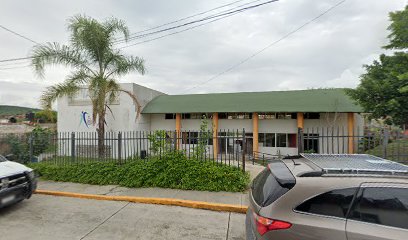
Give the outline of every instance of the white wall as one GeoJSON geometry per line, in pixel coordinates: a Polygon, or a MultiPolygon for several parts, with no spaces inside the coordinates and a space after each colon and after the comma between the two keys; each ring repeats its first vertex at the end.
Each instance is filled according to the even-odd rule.
{"type": "MultiPolygon", "coordinates": [[[[58,122],[57,126],[59,132],[92,132],[96,131],[97,125],[92,123],[92,108],[90,101],[72,102],[67,97],[58,99],[57,107],[58,115],[58,122]],[[82,121],[81,123],[82,110],[88,113],[89,122],[88,126],[82,121]]],[[[112,131],[124,131],[143,130],[147,131],[150,130],[150,115],[141,115],[136,119],[136,105],[131,98],[125,93],[121,93],[117,104],[109,105],[114,115],[112,115],[108,109],[106,119],[107,124],[105,128],[107,132],[112,131]]],[[[163,93],[132,83],[125,83],[120,85],[122,88],[135,94],[143,108],[149,101],[150,101],[157,96],[163,94],[163,93]]]]}
{"type": "Polygon", "coordinates": [[[175,119],[165,119],[165,114],[150,114],[151,126],[150,130],[154,131],[157,130],[175,131],[176,127],[176,123],[175,119]]]}

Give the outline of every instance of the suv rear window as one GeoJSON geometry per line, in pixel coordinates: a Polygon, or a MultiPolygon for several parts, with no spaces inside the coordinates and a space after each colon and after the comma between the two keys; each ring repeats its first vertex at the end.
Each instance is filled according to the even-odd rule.
{"type": "Polygon", "coordinates": [[[304,202],[294,209],[297,211],[315,214],[327,216],[339,217],[340,218],[346,218],[347,213],[350,207],[350,205],[357,190],[357,188],[349,188],[345,189],[340,189],[327,192],[314,197],[304,202]]]}
{"type": "Polygon", "coordinates": [[[266,168],[253,180],[252,189],[252,194],[255,201],[259,206],[264,207],[271,204],[291,189],[290,188],[282,187],[268,168],[266,168]]]}
{"type": "Polygon", "coordinates": [[[351,211],[349,219],[365,222],[378,224],[400,228],[408,229],[408,188],[374,187],[370,187],[361,189],[351,211]]]}

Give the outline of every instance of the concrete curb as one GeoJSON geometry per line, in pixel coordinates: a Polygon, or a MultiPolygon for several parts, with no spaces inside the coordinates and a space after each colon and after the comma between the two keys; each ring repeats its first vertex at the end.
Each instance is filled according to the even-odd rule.
{"type": "Polygon", "coordinates": [[[44,190],[36,190],[35,193],[37,194],[57,196],[78,198],[87,199],[99,200],[118,201],[122,201],[138,203],[168,205],[185,207],[198,209],[202,209],[216,211],[221,211],[230,212],[241,213],[245,214],[248,207],[246,206],[227,204],[212,203],[199,201],[184,200],[180,199],[162,198],[137,197],[129,196],[109,196],[105,195],[85,194],[76,193],[68,192],[52,191],[44,190]]]}

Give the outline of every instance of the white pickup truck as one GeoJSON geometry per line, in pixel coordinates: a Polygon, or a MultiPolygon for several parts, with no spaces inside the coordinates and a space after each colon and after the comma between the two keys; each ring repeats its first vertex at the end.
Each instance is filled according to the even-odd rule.
{"type": "Polygon", "coordinates": [[[37,184],[37,180],[33,170],[21,164],[7,160],[4,156],[0,155],[0,208],[5,207],[31,197],[32,193],[36,190],[37,184]]]}

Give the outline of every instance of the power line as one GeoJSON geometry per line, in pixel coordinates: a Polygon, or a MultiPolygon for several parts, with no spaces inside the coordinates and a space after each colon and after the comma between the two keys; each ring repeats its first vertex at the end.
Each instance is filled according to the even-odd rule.
{"type": "MultiPolygon", "coordinates": [[[[219,17],[214,20],[198,25],[176,32],[175,32],[154,38],[139,42],[135,43],[136,44],[126,45],[125,46],[118,48],[121,49],[126,48],[148,42],[163,38],[168,36],[173,35],[205,25],[222,19],[239,13],[245,10],[241,9],[235,11],[226,16],[219,17]]],[[[156,29],[162,26],[168,25],[172,23],[180,22],[180,21],[200,15],[207,13],[211,11],[225,7],[242,1],[244,0],[240,0],[227,4],[223,5],[219,7],[215,8],[193,15],[189,16],[185,18],[181,19],[168,23],[148,29],[139,32],[145,32],[152,29],[156,29]]],[[[8,59],[4,59],[0,60],[0,63],[5,62],[19,61],[20,60],[31,59],[34,57],[30,56],[28,57],[16,58],[8,59]]],[[[233,9],[250,4],[255,2],[262,1],[260,0],[255,0],[238,6],[233,8],[231,9],[233,9]]],[[[263,5],[272,2],[279,1],[277,0],[273,0],[262,4],[263,5]]],[[[255,7],[253,5],[252,7],[247,7],[249,8],[247,9],[255,7]]],[[[229,10],[222,11],[225,12],[231,10],[230,8],[229,10]]],[[[209,17],[213,17],[215,15],[213,15],[209,17]]],[[[204,20],[208,20],[207,18],[204,20]]]]}
{"type": "MultiPolygon", "coordinates": [[[[191,27],[178,31],[167,34],[161,36],[146,40],[138,42],[128,45],[118,48],[120,49],[127,48],[133,46],[138,45],[149,42],[156,40],[173,35],[180,33],[197,28],[222,19],[226,17],[222,17],[222,18],[215,19],[208,22],[207,22],[197,25],[191,27]]],[[[237,14],[239,13],[235,13],[233,15],[237,14]]]]}
{"type": "Polygon", "coordinates": [[[144,43],[150,42],[159,39],[169,36],[173,35],[193,29],[213,22],[218,21],[227,17],[230,17],[234,15],[248,10],[254,8],[259,7],[263,5],[278,1],[279,0],[271,0],[260,4],[254,5],[248,7],[225,13],[217,15],[213,17],[210,17],[198,20],[188,23],[177,26],[162,30],[157,31],[152,33],[153,34],[148,34],[140,35],[140,38],[155,34],[157,33],[166,31],[174,29],[195,23],[208,20],[213,19],[213,20],[197,25],[178,31],[174,32],[150,39],[127,45],[124,46],[119,48],[120,49],[126,48],[144,43]]]}
{"type": "Polygon", "coordinates": [[[20,62],[12,62],[4,63],[0,63],[0,67],[7,66],[14,66],[24,64],[29,63],[29,60],[23,60],[20,62]]]}
{"type": "MultiPolygon", "coordinates": [[[[185,17],[180,19],[176,20],[163,24],[150,28],[133,33],[130,35],[137,35],[137,34],[149,31],[160,28],[166,26],[183,21],[197,16],[203,15],[212,11],[226,7],[234,4],[240,2],[245,1],[243,0],[238,0],[218,7],[207,10],[202,12],[185,17]]],[[[117,40],[118,42],[124,40],[124,38],[121,38],[117,40]]],[[[256,0],[259,1],[261,0],[256,0]]],[[[252,1],[255,2],[257,1],[252,1]]]]}
{"type": "Polygon", "coordinates": [[[242,12],[255,8],[268,4],[278,1],[279,0],[270,0],[265,2],[247,7],[238,9],[236,10],[217,14],[200,19],[189,22],[182,24],[176,26],[170,27],[152,32],[140,35],[135,36],[131,39],[137,39],[145,37],[159,33],[183,27],[197,23],[209,20],[216,18],[219,20],[225,17],[228,17],[236,14],[242,12]]]}
{"type": "Polygon", "coordinates": [[[9,59],[4,59],[0,60],[0,64],[2,62],[7,62],[18,61],[22,60],[31,59],[34,57],[30,56],[28,57],[15,58],[9,59]]]}
{"type": "Polygon", "coordinates": [[[0,28],[1,28],[22,38],[31,42],[35,44],[39,44],[39,43],[27,37],[12,30],[1,25],[0,24],[0,28]]]}
{"type": "Polygon", "coordinates": [[[212,81],[216,79],[222,75],[232,70],[248,61],[258,55],[265,51],[269,48],[280,42],[286,38],[290,36],[308,25],[313,22],[317,20],[339,6],[345,2],[346,2],[346,0],[342,0],[317,16],[308,21],[297,28],[286,34],[282,37],[275,41],[269,44],[265,47],[257,51],[241,61],[235,64],[223,71],[214,76],[209,79],[183,91],[182,93],[184,93],[188,91],[196,88],[202,85],[212,81]]]}

